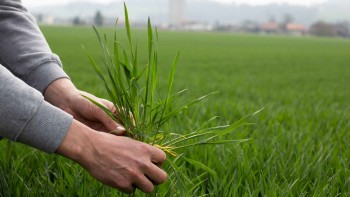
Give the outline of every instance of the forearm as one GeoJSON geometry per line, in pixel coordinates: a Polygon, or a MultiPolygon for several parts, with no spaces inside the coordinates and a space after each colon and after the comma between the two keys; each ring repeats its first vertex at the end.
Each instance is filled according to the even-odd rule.
{"type": "Polygon", "coordinates": [[[0,136],[15,141],[17,141],[50,153],[54,152],[59,146],[72,122],[72,117],[66,113],[44,101],[42,94],[11,74],[7,69],[0,65],[0,136]]]}
{"type": "Polygon", "coordinates": [[[58,57],[52,53],[46,41],[34,19],[21,4],[20,1],[12,0],[1,0],[0,5],[0,64],[6,67],[15,75],[31,86],[43,93],[48,86],[50,84],[57,79],[62,78],[68,78],[68,77],[61,67],[61,63],[58,57]]]}

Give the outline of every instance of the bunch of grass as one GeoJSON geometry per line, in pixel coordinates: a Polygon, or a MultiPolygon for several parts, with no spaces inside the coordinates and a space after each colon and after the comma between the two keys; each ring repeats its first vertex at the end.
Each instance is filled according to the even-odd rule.
{"type": "MultiPolygon", "coordinates": [[[[248,115],[231,125],[218,126],[209,128],[202,127],[186,134],[180,134],[170,130],[165,125],[171,119],[180,113],[209,96],[218,93],[213,92],[191,101],[179,107],[172,106],[173,101],[183,94],[186,90],[182,90],[172,94],[172,89],[175,71],[179,58],[179,52],[175,56],[168,79],[167,93],[165,98],[160,98],[158,90],[158,54],[155,46],[158,41],[158,31],[153,29],[149,17],[147,30],[148,38],[148,64],[141,69],[138,60],[138,52],[137,45],[134,45],[130,27],[127,8],[124,3],[125,23],[125,28],[128,40],[128,44],[129,52],[124,48],[118,39],[117,31],[115,29],[113,44],[113,51],[109,49],[106,35],[102,36],[97,29],[93,27],[102,51],[102,65],[97,65],[93,57],[87,52],[91,64],[99,77],[103,82],[106,89],[111,100],[118,111],[118,116],[104,106],[93,100],[87,97],[86,98],[99,107],[115,121],[126,128],[126,135],[134,139],[150,144],[159,148],[165,152],[170,156],[167,160],[172,170],[169,177],[170,182],[177,186],[185,195],[191,189],[185,188],[184,181],[191,181],[180,169],[177,161],[181,159],[190,164],[205,171],[213,176],[217,176],[215,172],[201,162],[185,157],[184,149],[196,146],[239,143],[249,140],[222,139],[221,136],[225,136],[239,127],[247,124],[246,119],[256,113],[248,115]]],[[[208,121],[208,123],[215,120],[216,116],[208,121]]],[[[201,183],[200,180],[197,185],[201,183]]]]}

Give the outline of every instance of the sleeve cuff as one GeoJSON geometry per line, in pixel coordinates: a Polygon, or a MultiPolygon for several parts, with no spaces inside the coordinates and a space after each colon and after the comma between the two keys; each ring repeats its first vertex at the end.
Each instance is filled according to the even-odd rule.
{"type": "Polygon", "coordinates": [[[43,94],[48,86],[54,81],[60,78],[69,78],[68,76],[56,61],[51,61],[43,64],[39,65],[33,70],[30,73],[26,81],[27,84],[41,92],[43,94]]]}
{"type": "Polygon", "coordinates": [[[57,108],[44,101],[39,107],[35,114],[30,120],[20,136],[19,135],[18,141],[33,147],[44,151],[48,153],[52,153],[56,151],[64,138],[73,120],[72,116],[57,108]]]}

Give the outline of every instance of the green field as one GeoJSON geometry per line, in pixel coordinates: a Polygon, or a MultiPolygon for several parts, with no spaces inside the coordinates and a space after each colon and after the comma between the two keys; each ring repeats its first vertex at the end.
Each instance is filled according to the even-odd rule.
{"type": "MultiPolygon", "coordinates": [[[[159,31],[160,90],[165,91],[171,64],[176,52],[180,51],[180,61],[176,71],[174,90],[189,89],[182,99],[187,100],[218,90],[220,93],[209,98],[200,104],[184,112],[172,122],[173,130],[186,132],[198,128],[212,116],[221,116],[211,125],[222,125],[234,122],[244,116],[267,106],[264,110],[249,121],[257,124],[239,129],[229,137],[236,139],[252,138],[250,141],[237,145],[199,147],[186,151],[187,157],[201,161],[219,173],[217,178],[208,175],[198,176],[204,172],[185,165],[181,169],[196,181],[204,181],[198,188],[188,183],[189,193],[194,196],[350,196],[350,75],[350,40],[321,38],[244,35],[220,33],[177,32],[159,31]]],[[[119,195],[118,191],[104,186],[93,179],[78,165],[62,157],[46,154],[3,139],[0,143],[0,196],[114,196],[119,195]]],[[[108,98],[103,85],[90,66],[82,45],[97,57],[100,52],[92,27],[41,27],[53,51],[60,56],[65,69],[77,87],[101,97],[108,98]]],[[[145,30],[133,30],[133,36],[139,47],[140,61],[146,64],[146,46],[147,34],[145,30]]],[[[171,188],[169,181],[156,189],[150,196],[161,196],[178,195],[176,187],[171,188]]],[[[111,37],[113,29],[101,29],[111,37]]],[[[136,192],[134,196],[142,196],[141,192],[136,192]]],[[[122,39],[126,44],[126,38],[123,33],[122,39]]]]}

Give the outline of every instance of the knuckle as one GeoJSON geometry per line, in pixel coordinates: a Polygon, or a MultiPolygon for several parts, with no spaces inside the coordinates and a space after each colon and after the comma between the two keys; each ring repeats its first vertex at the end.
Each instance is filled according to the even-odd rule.
{"type": "Polygon", "coordinates": [[[139,172],[138,174],[137,171],[131,168],[129,170],[128,168],[128,173],[130,177],[138,177],[139,176],[139,172]]]}
{"type": "Polygon", "coordinates": [[[142,180],[142,179],[144,175],[140,173],[135,173],[133,176],[134,180],[137,182],[141,180],[142,180]]]}
{"type": "Polygon", "coordinates": [[[138,142],[137,149],[139,150],[140,154],[144,155],[142,156],[147,156],[151,154],[152,152],[152,146],[145,143],[140,142],[139,144],[138,142]]]}
{"type": "Polygon", "coordinates": [[[128,187],[129,185],[128,181],[124,180],[126,179],[123,179],[119,180],[115,180],[115,185],[119,188],[124,189],[128,187]]]}
{"type": "Polygon", "coordinates": [[[144,143],[139,143],[139,149],[145,152],[149,152],[149,145],[144,143]]]}
{"type": "MultiPolygon", "coordinates": [[[[136,157],[138,158],[134,158],[134,162],[135,166],[134,167],[138,169],[143,168],[145,165],[145,163],[143,159],[141,158],[143,157],[136,157]]],[[[132,171],[133,171],[133,169],[129,169],[132,171]]]]}
{"type": "Polygon", "coordinates": [[[131,183],[125,182],[121,182],[123,183],[119,183],[118,189],[119,189],[125,193],[132,193],[135,189],[132,185],[131,183]]]}
{"type": "Polygon", "coordinates": [[[140,161],[140,168],[143,169],[151,169],[153,164],[150,162],[140,161]]]}

